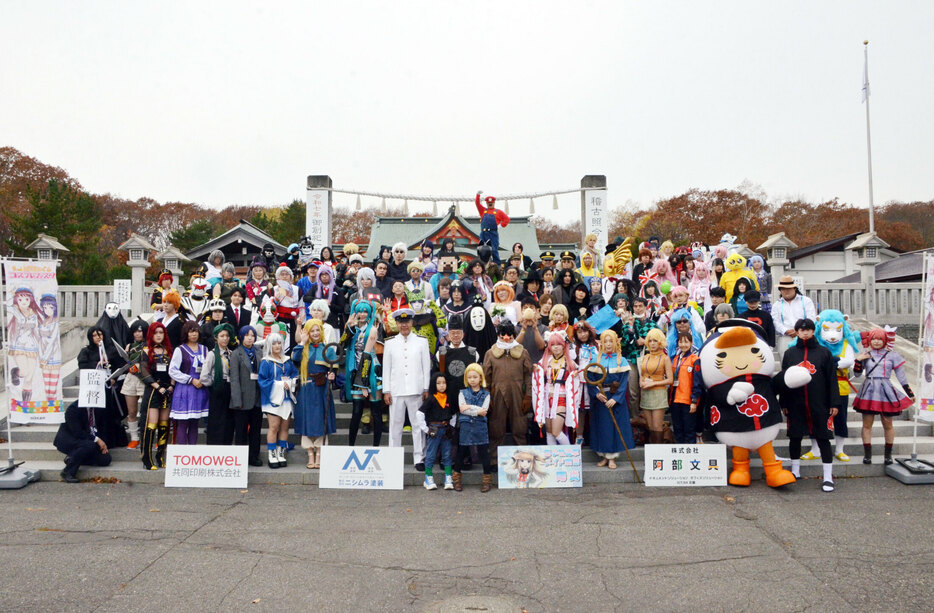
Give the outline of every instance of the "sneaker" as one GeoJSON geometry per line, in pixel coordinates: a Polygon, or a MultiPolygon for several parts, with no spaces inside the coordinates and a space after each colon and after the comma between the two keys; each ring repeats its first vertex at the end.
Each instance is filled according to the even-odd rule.
{"type": "Polygon", "coordinates": [[[272,469],[276,469],[280,467],[280,465],[278,457],[278,453],[276,449],[268,450],[268,466],[272,469]]]}
{"type": "Polygon", "coordinates": [[[64,470],[60,472],[61,479],[67,483],[79,483],[80,481],[76,476],[69,473],[64,470]]]}
{"type": "Polygon", "coordinates": [[[446,475],[445,477],[444,486],[444,490],[452,490],[454,489],[454,485],[452,475],[446,475]]]}
{"type": "Polygon", "coordinates": [[[836,454],[835,457],[839,460],[843,462],[848,462],[850,461],[850,457],[848,455],[841,451],[836,454]]]}
{"type": "Polygon", "coordinates": [[[437,485],[434,481],[432,476],[427,476],[426,474],[423,486],[427,490],[437,490],[437,485]]]}
{"type": "Polygon", "coordinates": [[[140,442],[137,440],[131,440],[127,446],[128,449],[137,449],[139,446],[140,442]]]}
{"type": "Polygon", "coordinates": [[[894,460],[890,457],[885,457],[884,460],[884,465],[890,465],[894,463],[894,460]]]}

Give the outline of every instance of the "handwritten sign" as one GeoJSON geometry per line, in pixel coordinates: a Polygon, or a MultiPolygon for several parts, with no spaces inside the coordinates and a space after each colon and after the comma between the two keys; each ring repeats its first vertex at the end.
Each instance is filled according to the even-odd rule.
{"type": "Polygon", "coordinates": [[[131,309],[131,304],[132,291],[131,286],[131,280],[127,279],[115,279],[113,286],[112,301],[118,304],[121,309],[131,309]]]}
{"type": "Polygon", "coordinates": [[[79,389],[78,406],[85,408],[102,408],[106,406],[106,389],[105,384],[109,373],[105,370],[91,369],[82,369],[79,373],[79,389]]]}
{"type": "Polygon", "coordinates": [[[167,451],[165,477],[165,487],[226,488],[246,488],[248,483],[248,446],[182,445],[169,445],[167,451]]]}
{"type": "Polygon", "coordinates": [[[726,463],[726,446],[722,444],[645,444],[644,457],[644,482],[646,486],[679,486],[688,487],[711,486],[727,486],[728,467],[726,463]]]}

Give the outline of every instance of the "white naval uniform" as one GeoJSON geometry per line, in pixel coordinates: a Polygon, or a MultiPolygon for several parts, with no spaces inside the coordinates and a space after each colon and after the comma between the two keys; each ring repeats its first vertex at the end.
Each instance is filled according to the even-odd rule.
{"type": "Polygon", "coordinates": [[[422,404],[422,394],[428,392],[431,367],[431,361],[428,340],[413,333],[405,337],[400,333],[385,342],[382,360],[382,394],[391,394],[392,400],[389,410],[389,447],[398,447],[402,446],[402,432],[407,411],[412,428],[414,463],[421,463],[424,459],[424,444],[423,417],[419,410],[422,404]]]}

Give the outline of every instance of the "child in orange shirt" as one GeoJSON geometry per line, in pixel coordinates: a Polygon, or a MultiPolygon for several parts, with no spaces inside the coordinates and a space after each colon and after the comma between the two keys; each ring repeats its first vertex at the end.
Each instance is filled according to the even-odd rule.
{"type": "Polygon", "coordinates": [[[689,333],[679,333],[677,337],[677,353],[672,360],[672,368],[674,381],[669,390],[670,398],[670,412],[675,442],[681,444],[693,444],[697,443],[696,426],[697,406],[699,395],[693,388],[695,365],[699,356],[693,351],[693,336],[689,333]]]}

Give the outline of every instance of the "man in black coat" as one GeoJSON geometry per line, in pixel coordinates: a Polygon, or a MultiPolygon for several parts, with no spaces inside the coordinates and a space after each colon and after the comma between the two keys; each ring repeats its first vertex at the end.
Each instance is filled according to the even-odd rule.
{"type": "MultiPolygon", "coordinates": [[[[819,344],[814,336],[815,324],[812,320],[805,318],[797,321],[795,325],[797,340],[785,353],[782,360],[782,371],[794,366],[802,366],[810,372],[812,380],[806,385],[796,389],[789,389],[783,386],[779,387],[780,404],[788,419],[789,454],[792,459],[792,472],[796,478],[800,477],[801,440],[805,435],[817,440],[823,465],[823,491],[831,493],[834,489],[832,473],[833,457],[830,442],[833,438],[832,421],[839,403],[839,389],[836,372],[836,359],[829,350],[819,344]]],[[[777,381],[783,381],[784,377],[778,376],[777,381]]]]}
{"type": "Polygon", "coordinates": [[[252,311],[244,306],[246,296],[244,288],[238,287],[231,294],[230,298],[231,302],[226,308],[223,321],[230,324],[236,332],[245,326],[250,325],[252,316],[252,311]]]}
{"type": "Polygon", "coordinates": [[[65,411],[65,421],[61,424],[54,440],[54,445],[58,450],[66,455],[65,462],[65,467],[60,474],[63,480],[69,483],[78,483],[77,472],[81,465],[102,466],[107,466],[111,463],[112,457],[109,453],[107,446],[96,434],[94,408],[80,408],[77,402],[73,402],[65,411]]]}

